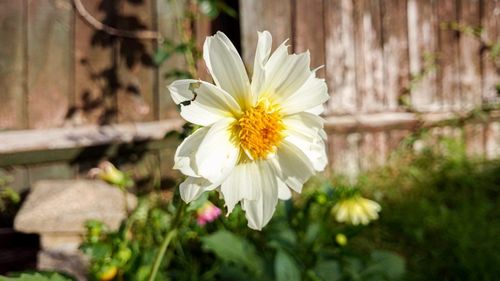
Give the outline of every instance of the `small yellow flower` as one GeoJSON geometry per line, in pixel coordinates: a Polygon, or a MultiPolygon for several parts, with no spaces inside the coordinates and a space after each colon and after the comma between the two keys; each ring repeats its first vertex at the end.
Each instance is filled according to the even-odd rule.
{"type": "Polygon", "coordinates": [[[348,223],[354,225],[358,225],[360,224],[367,225],[370,221],[378,219],[378,214],[381,210],[381,206],[376,202],[362,197],[358,195],[349,198],[343,199],[336,203],[332,209],[332,213],[337,221],[343,223],[348,223]]]}
{"type": "Polygon", "coordinates": [[[119,186],[121,188],[129,187],[131,182],[130,178],[126,174],[115,167],[112,163],[106,161],[101,163],[100,163],[98,167],[90,170],[88,174],[91,178],[98,178],[109,183],[113,185],[119,186]]]}

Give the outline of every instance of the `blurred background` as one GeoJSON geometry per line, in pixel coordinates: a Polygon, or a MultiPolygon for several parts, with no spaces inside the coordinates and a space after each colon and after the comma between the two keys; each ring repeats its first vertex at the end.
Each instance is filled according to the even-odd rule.
{"type": "Polygon", "coordinates": [[[500,213],[491,210],[498,207],[500,139],[500,1],[492,0],[127,0],[0,0],[0,174],[1,180],[0,229],[0,273],[35,268],[40,245],[38,236],[18,233],[13,228],[13,220],[22,200],[36,182],[48,179],[81,179],[102,160],[108,160],[130,173],[139,187],[168,189],[176,185],[180,174],[172,170],[174,152],[180,140],[168,137],[170,131],[182,131],[183,123],[166,87],[173,80],[185,77],[211,79],[201,58],[201,48],[206,37],[220,30],[227,34],[241,54],[247,66],[252,66],[258,31],[269,30],[273,37],[273,48],[288,38],[293,52],[311,51],[312,68],[323,66],[317,73],[327,81],[330,97],[324,114],[328,139],[329,168],[324,177],[343,177],[348,183],[366,185],[367,193],[381,200],[385,212],[390,213],[365,239],[359,241],[360,249],[371,243],[390,248],[406,258],[411,280],[423,280],[442,275],[444,280],[485,280],[497,273],[484,265],[499,261],[498,252],[487,255],[488,263],[469,261],[485,253],[471,250],[475,247],[487,251],[492,244],[477,245],[500,234],[498,226],[500,213]],[[400,189],[409,180],[424,188],[431,186],[441,187],[450,182],[471,185],[429,192],[413,188],[405,195],[400,189]],[[454,217],[442,209],[469,206],[472,192],[480,192],[482,182],[486,189],[473,206],[454,217]],[[414,151],[444,147],[445,152],[413,158],[401,152],[401,146],[414,151]],[[483,229],[461,229],[461,224],[472,224],[479,221],[492,230],[484,240],[478,240],[483,229]],[[447,259],[446,252],[456,247],[463,249],[446,264],[428,264],[447,259]],[[432,217],[441,212],[449,214],[426,223],[422,217],[424,213],[432,217]],[[465,195],[451,205],[444,202],[458,193],[465,195]],[[441,252],[424,251],[437,245],[443,246],[441,252]],[[476,169],[485,163],[493,165],[493,170],[476,169]],[[489,271],[490,275],[466,275],[472,272],[489,271]],[[418,275],[427,265],[431,275],[418,275]],[[421,179],[434,178],[435,182],[423,184],[421,179]],[[448,236],[453,227],[460,228],[448,236]]]}

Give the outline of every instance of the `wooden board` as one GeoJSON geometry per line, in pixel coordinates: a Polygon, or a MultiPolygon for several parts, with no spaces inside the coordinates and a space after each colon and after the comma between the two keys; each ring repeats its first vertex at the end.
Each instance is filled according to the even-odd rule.
{"type": "Polygon", "coordinates": [[[26,71],[25,50],[26,45],[25,36],[25,13],[23,1],[1,1],[2,8],[0,10],[0,38],[4,38],[0,47],[0,98],[1,102],[0,111],[0,130],[9,129],[19,129],[27,126],[25,86],[25,81],[24,79],[26,71]]]}
{"type": "Polygon", "coordinates": [[[458,0],[439,0],[437,3],[437,8],[439,28],[438,34],[439,44],[439,50],[438,57],[439,65],[438,74],[439,92],[442,93],[441,99],[442,110],[451,111],[458,110],[462,107],[460,83],[459,62],[459,48],[458,41],[459,35],[458,31],[452,30],[445,26],[454,22],[458,22],[458,0]]]}
{"type": "Polygon", "coordinates": [[[70,0],[48,0],[46,1],[28,1],[27,34],[27,54],[28,64],[27,79],[29,123],[29,128],[40,128],[55,127],[63,125],[65,117],[68,113],[69,105],[73,91],[72,86],[73,81],[72,38],[72,27],[73,8],[70,0]]]}
{"type": "Polygon", "coordinates": [[[383,49],[384,71],[384,88],[385,98],[384,102],[387,110],[397,111],[402,98],[408,98],[402,96],[409,94],[405,91],[409,86],[409,68],[408,45],[407,5],[407,1],[393,0],[380,0],[381,7],[382,27],[383,49]]]}
{"type": "MultiPolygon", "coordinates": [[[[325,65],[325,53],[324,10],[324,0],[295,0],[294,27],[294,39],[293,43],[294,47],[294,52],[302,52],[309,50],[311,54],[311,68],[316,68],[325,65]]],[[[323,68],[317,72],[318,77],[325,77],[325,69],[323,68]]]]}
{"type": "Polygon", "coordinates": [[[356,65],[354,48],[353,5],[351,0],[342,0],[340,1],[325,1],[325,46],[326,68],[326,78],[331,98],[328,103],[328,108],[327,113],[336,114],[355,113],[357,106],[356,97],[357,99],[355,65],[356,65]]]}
{"type": "Polygon", "coordinates": [[[384,101],[385,95],[383,86],[384,82],[383,56],[382,43],[382,25],[380,7],[380,0],[361,0],[354,2],[354,33],[355,39],[356,75],[358,111],[363,112],[379,112],[385,109],[384,101]]]}
{"type": "MultiPolygon", "coordinates": [[[[118,122],[145,121],[151,121],[157,116],[154,104],[157,99],[157,95],[154,84],[156,80],[156,68],[153,62],[153,53],[157,43],[153,40],[133,38],[117,38],[117,48],[115,55],[118,62],[118,66],[117,73],[120,85],[117,92],[118,122]]],[[[116,16],[116,26],[123,30],[152,30],[156,29],[153,13],[153,0],[145,0],[131,2],[127,1],[123,1],[119,7],[119,12],[116,16]]]]}
{"type": "MultiPolygon", "coordinates": [[[[462,110],[470,110],[481,106],[482,99],[481,86],[481,62],[480,51],[481,45],[479,39],[474,37],[472,34],[462,33],[459,39],[460,85],[462,110]]],[[[460,3],[459,23],[462,25],[476,28],[480,26],[480,0],[461,0],[460,3]]]]}
{"type": "MultiPolygon", "coordinates": [[[[68,117],[71,123],[78,125],[85,124],[104,124],[115,120],[116,112],[116,89],[113,82],[114,77],[113,72],[116,68],[113,57],[114,49],[111,36],[97,30],[93,27],[84,19],[80,15],[76,15],[74,24],[75,28],[74,33],[74,67],[75,75],[74,82],[75,100],[72,106],[71,111],[68,117]]],[[[102,6],[102,1],[98,0],[89,0],[82,2],[85,8],[94,18],[107,24],[113,24],[113,19],[103,11],[107,5],[102,6]]]]}
{"type": "MultiPolygon", "coordinates": [[[[498,96],[498,91],[496,88],[500,83],[500,59],[497,58],[496,65],[489,52],[481,52],[482,74],[482,95],[483,103],[492,104],[500,102],[500,98],[498,96]]],[[[482,0],[481,3],[482,8],[481,19],[481,24],[484,28],[484,32],[483,37],[485,41],[491,43],[500,41],[500,0],[482,0]]]]}
{"type": "Polygon", "coordinates": [[[440,107],[440,101],[437,83],[437,74],[434,68],[434,59],[437,55],[437,51],[438,43],[437,39],[438,29],[438,24],[435,1],[431,0],[408,0],[407,8],[408,28],[408,37],[409,59],[411,78],[411,82],[408,88],[411,94],[410,101],[411,107],[419,111],[437,111],[440,107]]]}
{"type": "MultiPolygon", "coordinates": [[[[291,0],[275,0],[271,1],[253,0],[240,0],[240,20],[243,55],[244,62],[249,66],[253,65],[254,56],[257,40],[257,31],[269,30],[273,37],[273,48],[277,48],[285,39],[292,39],[292,7],[291,0]]],[[[292,42],[287,43],[291,44],[292,42]]]]}

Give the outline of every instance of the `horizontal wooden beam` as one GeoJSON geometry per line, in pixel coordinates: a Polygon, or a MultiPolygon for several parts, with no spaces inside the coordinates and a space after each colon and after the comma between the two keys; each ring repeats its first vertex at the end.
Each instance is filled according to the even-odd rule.
{"type": "MultiPolygon", "coordinates": [[[[71,128],[62,128],[0,132],[0,167],[43,163],[60,161],[75,162],[85,159],[94,159],[104,157],[111,157],[118,154],[133,153],[162,149],[173,146],[175,141],[164,138],[166,134],[172,131],[180,131],[184,122],[181,118],[161,121],[101,126],[86,126],[71,128]]],[[[326,118],[325,128],[328,133],[339,133],[346,134],[354,132],[362,132],[401,129],[413,129],[419,127],[428,127],[439,126],[446,122],[470,120],[471,113],[428,113],[420,114],[401,112],[383,113],[339,116],[330,116],[326,118]]],[[[489,122],[500,121],[500,110],[493,110],[486,115],[489,122]]]]}

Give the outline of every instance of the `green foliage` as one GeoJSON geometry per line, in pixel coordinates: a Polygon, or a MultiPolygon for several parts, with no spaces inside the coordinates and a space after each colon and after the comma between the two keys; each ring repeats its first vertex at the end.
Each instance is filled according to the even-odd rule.
{"type": "Polygon", "coordinates": [[[356,238],[353,244],[368,251],[373,248],[380,248],[392,249],[400,253],[406,258],[408,271],[405,280],[496,280],[500,273],[500,246],[497,241],[500,230],[499,192],[500,174],[500,160],[488,161],[466,157],[464,143],[446,138],[436,141],[426,137],[422,139],[410,141],[410,145],[417,141],[427,143],[417,152],[409,148],[401,150],[387,166],[364,175],[361,181],[363,190],[371,192],[381,203],[384,212],[379,222],[362,235],[356,238]]]}
{"type": "Polygon", "coordinates": [[[74,279],[58,273],[50,272],[35,272],[33,273],[27,273],[13,274],[13,276],[12,277],[8,277],[0,276],[0,281],[70,281],[74,280],[74,279]]]}

